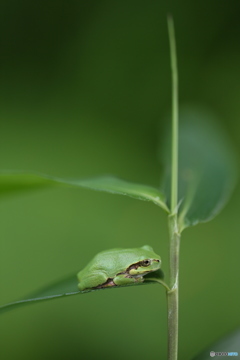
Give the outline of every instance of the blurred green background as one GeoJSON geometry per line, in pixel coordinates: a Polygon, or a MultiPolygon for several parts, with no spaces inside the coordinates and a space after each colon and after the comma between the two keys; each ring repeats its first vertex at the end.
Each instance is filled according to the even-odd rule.
{"type": "MultiPolygon", "coordinates": [[[[174,16],[177,35],[180,81],[180,103],[204,106],[215,112],[226,132],[230,136],[238,154],[240,150],[240,43],[239,2],[213,0],[207,3],[198,0],[179,2],[170,6],[167,1],[113,1],[107,0],[33,1],[0,0],[0,169],[32,170],[57,176],[84,177],[101,174],[114,174],[127,180],[158,186],[161,171],[157,159],[158,138],[171,105],[171,90],[168,40],[166,14],[170,9],[174,16]]],[[[77,189],[58,189],[30,193],[3,199],[0,204],[1,214],[0,276],[1,304],[18,299],[46,284],[82,268],[98,251],[112,247],[137,247],[148,243],[163,257],[163,268],[167,274],[168,261],[168,231],[165,213],[151,204],[123,197],[77,189]]],[[[0,326],[0,358],[5,360],[96,359],[166,358],[167,346],[166,300],[163,288],[156,286],[140,287],[111,291],[102,291],[29,306],[3,315],[0,326]]],[[[226,208],[214,221],[188,229],[183,234],[181,249],[180,280],[180,360],[189,359],[207,345],[239,325],[239,305],[240,301],[239,268],[240,237],[239,216],[240,187],[238,186],[226,208]]]]}

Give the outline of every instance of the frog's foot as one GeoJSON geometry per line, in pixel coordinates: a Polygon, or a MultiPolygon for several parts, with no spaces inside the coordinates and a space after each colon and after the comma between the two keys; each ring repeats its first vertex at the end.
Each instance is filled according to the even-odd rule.
{"type": "Polygon", "coordinates": [[[119,286],[124,285],[132,284],[136,283],[140,283],[144,281],[142,276],[136,277],[132,277],[128,275],[124,274],[118,274],[113,280],[115,284],[119,286]]]}

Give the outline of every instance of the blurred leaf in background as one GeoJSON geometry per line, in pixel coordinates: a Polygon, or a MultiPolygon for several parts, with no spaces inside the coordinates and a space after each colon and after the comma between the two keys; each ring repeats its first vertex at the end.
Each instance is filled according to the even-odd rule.
{"type": "Polygon", "coordinates": [[[222,338],[216,342],[212,344],[209,348],[204,350],[201,354],[196,357],[194,357],[194,360],[205,360],[209,359],[210,355],[211,357],[218,356],[222,356],[220,355],[214,354],[217,353],[228,353],[228,355],[222,355],[223,357],[230,356],[239,356],[240,336],[240,330],[238,329],[236,330],[230,334],[222,338]],[[212,355],[209,354],[213,353],[212,355]]]}
{"type": "MultiPolygon", "coordinates": [[[[170,72],[166,14],[170,10],[174,14],[177,36],[180,79],[180,103],[188,105],[196,104],[208,108],[217,115],[225,132],[231,137],[238,154],[240,149],[239,100],[240,89],[239,50],[240,25],[238,17],[240,4],[233,1],[221,3],[215,0],[209,3],[188,1],[176,4],[170,9],[167,2],[132,1],[127,3],[109,1],[30,1],[2,0],[0,15],[1,50],[0,63],[0,169],[26,169],[59,177],[85,178],[103,174],[114,174],[120,178],[158,188],[161,170],[157,158],[158,135],[165,127],[164,119],[170,108],[170,72]]],[[[3,199],[0,205],[1,212],[0,279],[2,304],[23,297],[28,293],[87,264],[88,259],[101,250],[113,247],[138,247],[149,241],[163,259],[163,269],[167,268],[168,254],[166,216],[159,208],[133,199],[85,190],[59,188],[3,199]]],[[[2,315],[0,359],[75,359],[80,354],[88,358],[121,358],[166,356],[166,306],[164,290],[156,286],[138,287],[115,291],[101,291],[82,297],[78,296],[28,307],[2,315]],[[119,338],[124,346],[119,346],[119,338]]],[[[239,223],[238,218],[240,194],[239,185],[228,205],[213,222],[185,230],[181,251],[180,278],[180,360],[185,360],[192,357],[210,343],[239,325],[238,311],[240,298],[239,284],[239,223]]]]}
{"type": "MultiPolygon", "coordinates": [[[[235,153],[227,136],[218,124],[216,117],[210,112],[199,107],[180,109],[179,140],[179,183],[178,188],[179,192],[178,196],[179,210],[179,226],[181,230],[189,226],[208,221],[215,217],[222,209],[229,199],[232,193],[237,180],[237,165],[235,153]]],[[[169,130],[162,139],[161,145],[159,151],[160,160],[164,165],[162,184],[163,193],[168,195],[166,195],[168,207],[170,206],[171,166],[171,133],[169,130]]]]}

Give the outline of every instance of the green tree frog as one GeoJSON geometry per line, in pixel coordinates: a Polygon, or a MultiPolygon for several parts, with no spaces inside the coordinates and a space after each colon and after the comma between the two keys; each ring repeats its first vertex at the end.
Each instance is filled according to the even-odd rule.
{"type": "Polygon", "coordinates": [[[87,289],[92,289],[116,286],[124,285],[142,282],[144,281],[143,276],[149,273],[160,269],[161,261],[160,256],[156,254],[150,246],[146,245],[140,248],[135,248],[125,249],[119,248],[107,250],[99,253],[92,259],[86,267],[77,274],[79,282],[78,287],[81,291],[87,289]]]}

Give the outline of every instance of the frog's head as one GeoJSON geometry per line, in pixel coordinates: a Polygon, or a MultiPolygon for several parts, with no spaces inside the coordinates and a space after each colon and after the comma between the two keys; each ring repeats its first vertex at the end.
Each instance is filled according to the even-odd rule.
{"type": "Polygon", "coordinates": [[[161,264],[161,260],[160,256],[155,253],[151,247],[146,245],[139,249],[139,257],[138,261],[133,264],[129,267],[128,271],[131,276],[143,276],[149,273],[157,270],[160,269],[161,264]]]}

